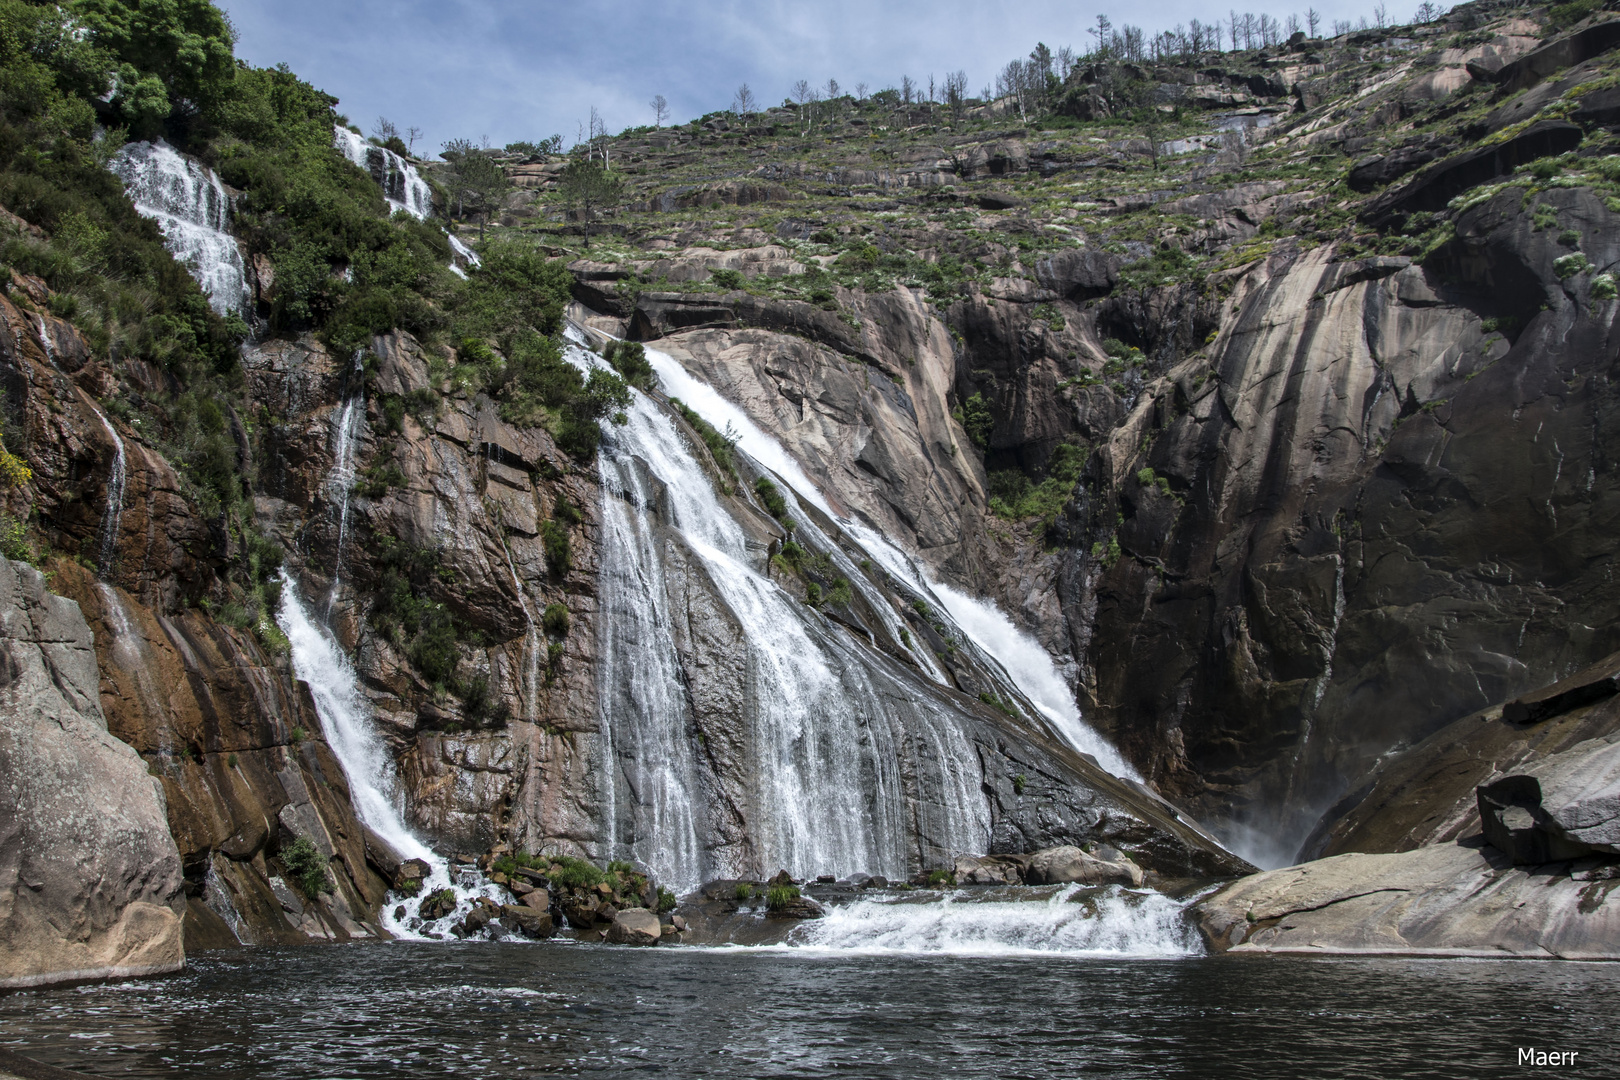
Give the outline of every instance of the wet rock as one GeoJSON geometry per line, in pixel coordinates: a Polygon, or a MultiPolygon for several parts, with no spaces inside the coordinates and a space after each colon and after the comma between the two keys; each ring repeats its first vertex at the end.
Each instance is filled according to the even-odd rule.
{"type": "Polygon", "coordinates": [[[768,908],[766,914],[767,920],[796,920],[823,918],[825,912],[821,905],[809,897],[797,896],[768,908]]]}
{"type": "Polygon", "coordinates": [[[418,907],[418,916],[426,921],[434,921],[453,913],[457,906],[457,899],[453,890],[447,889],[432,894],[422,900],[418,907]]]}
{"type": "Polygon", "coordinates": [[[1022,884],[1028,856],[991,855],[987,856],[961,856],[956,860],[954,872],[957,883],[971,885],[997,885],[1022,884]]]}
{"type": "Polygon", "coordinates": [[[646,908],[629,908],[615,913],[612,924],[607,931],[607,940],[616,944],[635,945],[657,945],[662,935],[662,928],[657,916],[646,908]]]}
{"type": "Polygon", "coordinates": [[[541,911],[549,911],[551,904],[551,898],[548,890],[535,888],[528,891],[523,897],[523,905],[541,911]]]}
{"type": "Polygon", "coordinates": [[[1062,846],[1037,852],[1031,856],[1024,880],[1031,885],[1076,883],[1090,885],[1116,884],[1138,886],[1143,883],[1144,873],[1141,867],[1115,849],[1106,846],[1093,853],[1071,846],[1062,846]]]}
{"type": "Polygon", "coordinates": [[[501,908],[501,922],[510,929],[525,936],[539,939],[551,937],[555,931],[552,918],[548,913],[537,911],[524,905],[506,905],[501,908]]]}
{"type": "Polygon", "coordinates": [[[493,916],[489,909],[482,905],[475,905],[464,918],[461,928],[465,934],[470,936],[481,932],[490,922],[493,916]]]}
{"type": "Polygon", "coordinates": [[[177,970],[184,962],[182,916],[185,909],[181,859],[168,827],[162,790],[133,748],[109,734],[100,701],[100,681],[91,633],[77,604],[47,591],[44,576],[27,564],[0,559],[0,868],[0,987],[43,985],[62,980],[134,976],[177,970]]]}
{"type": "Polygon", "coordinates": [[[560,899],[560,908],[570,927],[581,929],[589,929],[596,920],[599,905],[595,897],[589,894],[575,891],[560,899]]]}

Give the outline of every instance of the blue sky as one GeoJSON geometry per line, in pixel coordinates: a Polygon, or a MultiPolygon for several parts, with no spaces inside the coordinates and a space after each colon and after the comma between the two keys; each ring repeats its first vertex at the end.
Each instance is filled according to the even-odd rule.
{"type": "MultiPolygon", "coordinates": [[[[964,68],[975,95],[1009,59],[1026,54],[1037,41],[1083,49],[1097,13],[1155,32],[1189,20],[1223,18],[1226,9],[1184,0],[1101,7],[1037,0],[1013,5],[952,0],[709,0],[498,3],[480,0],[218,0],[241,34],[237,54],[259,66],[286,62],[301,76],[341,99],[339,109],[368,132],[379,115],[424,129],[430,153],[451,137],[488,138],[496,145],[560,133],[568,146],[595,104],[613,132],[653,120],[647,104],[656,93],[667,97],[676,122],[726,107],[743,81],[764,104],[779,103],[801,77],[821,86],[834,77],[847,90],[864,81],[873,89],[964,68]]],[[[1325,20],[1370,15],[1373,1],[1318,0],[1325,20]]],[[[1246,4],[1243,8],[1283,18],[1310,5],[1246,4]]],[[[1418,5],[1414,0],[1390,11],[1404,21],[1418,5]]]]}

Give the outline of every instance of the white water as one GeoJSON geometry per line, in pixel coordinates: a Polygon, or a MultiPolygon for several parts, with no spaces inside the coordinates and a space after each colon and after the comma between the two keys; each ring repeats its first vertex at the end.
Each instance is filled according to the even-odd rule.
{"type": "MultiPolygon", "coordinates": [[[[683,889],[707,878],[788,870],[796,876],[862,871],[904,878],[916,869],[919,832],[949,851],[983,851],[990,835],[978,756],[950,710],[922,696],[847,636],[754,569],[761,556],[717,497],[711,482],[665,414],[637,391],[624,426],[609,426],[598,466],[604,491],[600,720],[611,789],[603,793],[610,851],[645,862],[659,878],[683,889]],[[718,846],[722,812],[696,783],[695,731],[667,618],[686,609],[684,597],[707,586],[742,630],[737,643],[749,767],[742,814],[752,850],[718,846]],[[914,805],[923,820],[912,821],[905,770],[918,746],[926,747],[932,789],[914,805]]],[[[600,363],[582,349],[570,348],[569,358],[584,369],[600,363]]]]}
{"type": "Polygon", "coordinates": [[[1093,756],[1103,768],[1116,775],[1139,779],[1136,772],[1108,742],[1084,723],[1072,693],[1045,650],[989,601],[976,599],[931,578],[912,558],[875,530],[838,514],[813,482],[777,440],[760,429],[741,408],[724,399],[713,387],[689,373],[671,355],[646,347],[646,354],[667,393],[683,402],[718,429],[737,433],[737,445],[784,480],[796,493],[838,521],[841,528],[887,570],[923,595],[934,597],[968,638],[1003,667],[1009,678],[1043,714],[1075,749],[1093,756]]]}
{"type": "MultiPolygon", "coordinates": [[[[468,265],[475,268],[481,267],[481,260],[479,256],[453,233],[446,233],[453,252],[468,265]]],[[[460,270],[459,266],[453,263],[451,268],[460,270]]]]}
{"type": "Polygon", "coordinates": [[[1126,890],[1115,885],[1101,890],[1072,886],[1060,889],[1047,900],[1012,900],[1003,889],[987,895],[972,889],[958,891],[926,901],[904,896],[878,896],[828,908],[826,917],[802,925],[787,948],[797,950],[836,950],[841,953],[1001,956],[1053,955],[1143,957],[1199,956],[1204,952],[1184,916],[1185,905],[1155,892],[1126,890]]]}
{"type": "Polygon", "coordinates": [[[188,268],[210,299],[211,306],[222,315],[244,313],[250,301],[242,253],[228,230],[230,202],[223,185],[210,170],[161,142],[137,142],[124,146],[108,166],[122,181],[139,214],[158,221],[167,249],[188,268]]]}
{"type": "Polygon", "coordinates": [[[281,574],[283,603],[277,621],[289,640],[295,675],[308,684],[327,742],[345,769],[357,817],[407,858],[422,859],[431,869],[417,898],[386,902],[378,915],[383,926],[396,937],[416,940],[447,935],[450,927],[462,921],[480,895],[499,901],[500,891],[471,869],[454,868],[412,833],[405,824],[396,794],[397,782],[393,760],[371,726],[368,708],[352,666],[333,636],[311,618],[289,573],[281,574]],[[446,888],[456,888],[458,902],[454,911],[433,923],[419,924],[412,917],[422,898],[446,888]],[[407,909],[406,918],[396,918],[393,910],[401,904],[407,909]]]}
{"type": "Polygon", "coordinates": [[[371,144],[362,136],[344,127],[334,125],[334,144],[348,160],[369,173],[380,186],[391,209],[396,212],[403,210],[423,221],[432,213],[431,189],[413,165],[392,151],[371,144]]]}
{"type": "Polygon", "coordinates": [[[359,348],[353,356],[351,370],[345,381],[345,399],[337,420],[337,427],[334,436],[334,464],[327,477],[327,498],[338,506],[338,533],[332,583],[325,607],[328,618],[339,596],[351,497],[355,478],[354,457],[360,431],[365,419],[364,381],[361,375],[365,350],[359,348]]]}
{"type": "Polygon", "coordinates": [[[104,512],[102,526],[103,532],[98,553],[98,573],[103,579],[110,576],[120,528],[126,479],[126,450],[124,442],[106,415],[97,407],[96,414],[115,446],[115,452],[109,476],[107,502],[104,512]]]}

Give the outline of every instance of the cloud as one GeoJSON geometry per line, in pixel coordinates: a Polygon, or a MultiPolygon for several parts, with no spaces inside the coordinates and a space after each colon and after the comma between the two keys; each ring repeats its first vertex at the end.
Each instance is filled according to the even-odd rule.
{"type": "MultiPolygon", "coordinates": [[[[285,62],[302,77],[341,99],[340,110],[367,131],[378,116],[425,129],[429,151],[451,137],[488,138],[495,144],[561,133],[569,144],[594,104],[613,130],[651,122],[650,98],[663,93],[677,122],[727,107],[738,85],[746,81],[762,103],[775,104],[800,77],[820,86],[833,77],[847,90],[864,81],[873,89],[896,84],[904,73],[922,82],[962,68],[976,94],[1008,60],[1026,54],[1038,41],[1084,49],[1095,15],[1056,0],[1030,0],[1018,5],[952,0],[795,0],[666,0],[603,0],[593,3],[495,3],[488,0],[221,0],[241,35],[237,54],[260,66],[285,62]]],[[[1152,32],[1191,20],[1224,16],[1193,0],[1170,0],[1108,12],[1116,22],[1135,22],[1152,32]]],[[[1359,17],[1371,6],[1338,2],[1319,5],[1325,19],[1359,17]]],[[[1259,6],[1280,19],[1305,6],[1259,6]]]]}

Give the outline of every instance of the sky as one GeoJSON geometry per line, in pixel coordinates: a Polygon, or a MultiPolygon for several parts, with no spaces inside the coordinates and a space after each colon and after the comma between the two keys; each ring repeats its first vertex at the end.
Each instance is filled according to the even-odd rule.
{"type": "MultiPolygon", "coordinates": [[[[651,98],[662,93],[676,123],[728,107],[739,84],[747,83],[763,105],[780,104],[800,78],[822,87],[832,77],[847,92],[863,81],[873,90],[897,84],[904,73],[921,82],[962,68],[975,96],[1009,60],[1027,55],[1037,42],[1083,50],[1097,13],[1156,32],[1196,19],[1224,18],[1225,10],[1191,0],[1154,0],[1108,8],[1045,0],[959,2],[955,0],[583,0],[573,3],[476,0],[217,0],[239,32],[237,55],[260,67],[286,62],[297,74],[341,100],[337,109],[370,134],[379,116],[426,133],[414,150],[431,154],[450,138],[488,139],[495,146],[559,134],[569,146],[595,105],[611,132],[652,122],[651,98]]],[[[1369,15],[1376,0],[1316,0],[1325,21],[1369,15]]],[[[1282,19],[1311,5],[1252,3],[1240,7],[1282,19]]],[[[1406,22],[1418,0],[1394,0],[1391,17],[1406,22]]]]}

